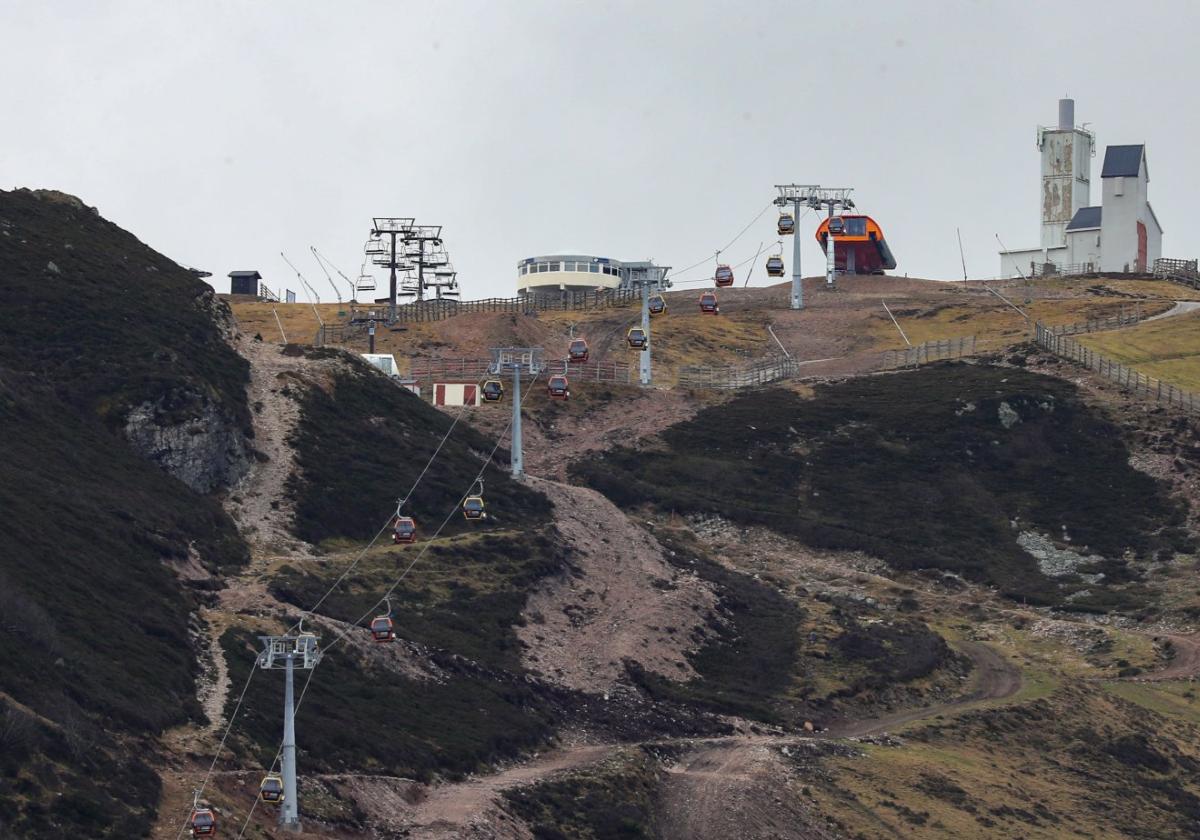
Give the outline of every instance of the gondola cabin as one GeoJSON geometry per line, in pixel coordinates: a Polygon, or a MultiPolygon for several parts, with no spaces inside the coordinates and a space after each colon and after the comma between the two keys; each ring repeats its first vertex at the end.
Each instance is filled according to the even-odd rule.
{"type": "Polygon", "coordinates": [[[795,222],[793,216],[789,213],[783,213],[779,216],[777,228],[778,234],[781,236],[794,234],[795,229],[795,222]]]}
{"type": "Polygon", "coordinates": [[[667,312],[667,305],[665,299],[662,295],[656,294],[649,297],[647,305],[649,314],[653,316],[664,314],[667,312]]]}
{"type": "Polygon", "coordinates": [[[482,385],[481,394],[484,400],[490,402],[495,402],[503,400],[504,388],[501,381],[492,379],[494,380],[488,380],[482,385]]]}
{"type": "Polygon", "coordinates": [[[630,348],[642,350],[648,346],[648,338],[646,333],[641,327],[634,327],[629,329],[627,336],[627,342],[630,348]]]}
{"type": "Polygon", "coordinates": [[[282,779],[277,775],[272,774],[265,777],[260,786],[260,797],[263,802],[275,804],[283,801],[284,795],[284,791],[282,779]]]}
{"type": "Polygon", "coordinates": [[[463,503],[463,513],[465,519],[472,520],[478,520],[486,518],[485,505],[482,496],[477,495],[467,496],[463,503]]]}
{"type": "Polygon", "coordinates": [[[785,268],[782,257],[778,255],[771,255],[766,262],[766,269],[769,276],[774,277],[780,277],[784,276],[785,268]]]}
{"type": "Polygon", "coordinates": [[[208,808],[195,808],[190,819],[190,827],[192,836],[196,837],[211,836],[215,836],[216,832],[217,822],[214,814],[212,810],[208,808]]]}
{"type": "Polygon", "coordinates": [[[735,279],[732,269],[729,265],[719,264],[714,275],[714,282],[717,287],[727,287],[733,285],[735,279]]]}
{"type": "Polygon", "coordinates": [[[882,230],[874,220],[864,215],[841,215],[825,219],[817,229],[816,238],[824,251],[828,237],[832,235],[834,243],[835,269],[847,274],[880,274],[896,268],[896,261],[885,240],[882,230]]]}
{"type": "Polygon", "coordinates": [[[382,643],[391,642],[396,638],[394,630],[394,623],[392,618],[388,615],[381,615],[374,618],[371,623],[370,628],[374,642],[382,643]]]}
{"type": "Polygon", "coordinates": [[[568,400],[570,396],[570,392],[568,378],[562,374],[556,374],[551,376],[547,384],[548,396],[552,399],[568,400]]]}
{"type": "Polygon", "coordinates": [[[580,363],[587,362],[589,357],[589,348],[585,339],[575,339],[571,341],[568,350],[568,357],[571,362],[576,362],[580,363]]]}
{"type": "Polygon", "coordinates": [[[393,542],[396,544],[410,544],[415,542],[416,538],[416,527],[414,519],[410,517],[396,517],[393,529],[393,542]]]}
{"type": "Polygon", "coordinates": [[[716,294],[711,291],[705,291],[700,295],[699,302],[700,309],[703,313],[714,314],[719,314],[719,306],[716,294]]]}

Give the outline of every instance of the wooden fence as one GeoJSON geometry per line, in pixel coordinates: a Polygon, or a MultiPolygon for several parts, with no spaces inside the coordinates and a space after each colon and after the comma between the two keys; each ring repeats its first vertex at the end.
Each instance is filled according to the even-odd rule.
{"type": "Polygon", "coordinates": [[[1042,326],[1053,335],[1069,335],[1089,333],[1115,329],[1136,324],[1143,320],[1143,316],[1140,303],[1128,308],[1123,307],[1117,315],[1106,318],[1096,319],[1064,325],[1042,326]]]}
{"type": "Polygon", "coordinates": [[[684,388],[729,389],[760,386],[779,380],[796,377],[800,369],[798,363],[790,357],[777,356],[768,358],[745,366],[728,365],[722,366],[684,366],[679,369],[678,385],[684,388]]]}
{"type": "Polygon", "coordinates": [[[1061,357],[1089,368],[1103,377],[1140,396],[1166,402],[1192,412],[1200,411],[1200,396],[1154,378],[1104,356],[1082,345],[1075,340],[1064,335],[1056,334],[1039,322],[1036,327],[1035,340],[1037,344],[1061,357]]]}
{"type": "MultiPolygon", "coordinates": [[[[490,378],[490,360],[484,359],[461,358],[455,359],[435,358],[431,359],[416,359],[412,361],[409,377],[418,382],[480,381],[490,378]]],[[[617,362],[591,361],[585,363],[571,362],[561,359],[546,360],[541,377],[542,382],[551,375],[564,373],[573,380],[581,382],[598,382],[616,384],[632,384],[636,378],[630,365],[617,362]]],[[[504,378],[507,382],[511,375],[507,373],[504,378]]]]}
{"type": "Polygon", "coordinates": [[[893,369],[918,366],[929,362],[958,359],[976,354],[976,336],[963,337],[934,340],[900,350],[885,351],[882,355],[879,369],[893,369]]]}
{"type": "Polygon", "coordinates": [[[1197,259],[1187,260],[1164,258],[1155,259],[1153,273],[1156,278],[1165,279],[1195,288],[1200,288],[1200,270],[1197,259]]]}

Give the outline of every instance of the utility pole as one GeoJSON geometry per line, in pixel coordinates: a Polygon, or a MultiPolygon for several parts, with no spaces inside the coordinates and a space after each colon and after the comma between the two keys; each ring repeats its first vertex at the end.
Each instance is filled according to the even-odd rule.
{"type": "Polygon", "coordinates": [[[260,636],[265,648],[256,661],[259,667],[265,669],[285,669],[285,684],[283,740],[281,754],[282,766],[283,798],[280,809],[279,824],[284,831],[300,832],[300,825],[296,760],[296,743],[294,713],[294,670],[298,668],[309,670],[315,667],[320,658],[317,636],[304,632],[301,624],[300,633],[296,635],[270,636],[260,636]]]}
{"type": "Polygon", "coordinates": [[[510,371],[513,375],[512,416],[512,440],[510,457],[511,475],[515,478],[520,478],[523,474],[523,454],[521,416],[521,372],[527,372],[534,378],[543,368],[543,348],[529,348],[507,347],[508,348],[491,348],[492,362],[489,368],[489,374],[498,376],[510,371]]]}
{"type": "MultiPolygon", "coordinates": [[[[845,208],[853,208],[854,204],[848,197],[853,188],[823,188],[818,185],[807,185],[790,184],[775,186],[780,195],[774,200],[775,205],[781,208],[791,207],[793,214],[793,255],[791,305],[792,310],[799,310],[804,308],[801,266],[801,243],[799,225],[799,219],[802,208],[820,209],[827,206],[829,215],[833,217],[835,205],[845,208]]],[[[827,268],[827,286],[832,288],[833,284],[827,268]]],[[[832,248],[827,253],[832,254],[832,248]]]]}
{"type": "Polygon", "coordinates": [[[649,283],[642,283],[641,325],[646,337],[646,344],[639,354],[640,360],[639,379],[641,386],[649,386],[652,380],[651,369],[651,344],[649,302],[649,283]]]}

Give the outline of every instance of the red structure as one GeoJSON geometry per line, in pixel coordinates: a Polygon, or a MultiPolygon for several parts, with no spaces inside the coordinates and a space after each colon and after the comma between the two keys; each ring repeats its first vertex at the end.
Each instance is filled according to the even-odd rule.
{"type": "Polygon", "coordinates": [[[829,235],[833,236],[835,251],[835,266],[838,271],[849,274],[883,274],[885,270],[896,269],[896,261],[885,240],[880,226],[867,215],[840,215],[824,219],[816,232],[816,239],[824,251],[829,235]]]}

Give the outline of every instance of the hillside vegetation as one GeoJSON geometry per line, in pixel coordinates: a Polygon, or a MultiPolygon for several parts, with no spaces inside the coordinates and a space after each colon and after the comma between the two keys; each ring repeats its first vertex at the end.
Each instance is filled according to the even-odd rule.
{"type": "Polygon", "coordinates": [[[783,388],[743,394],[662,432],[660,445],[626,446],[573,466],[573,473],[626,507],[649,504],[666,511],[714,514],[748,525],[765,525],[818,548],[860,550],[881,558],[900,570],[935,569],[955,572],[1027,602],[1096,611],[1141,609],[1146,603],[1142,574],[1125,553],[1147,560],[1194,547],[1182,526],[1185,513],[1154,480],[1128,466],[1129,454],[1116,427],[1078,399],[1071,384],[1018,370],[972,365],[941,365],[912,372],[818,386],[811,400],[783,388]],[[1070,575],[1050,579],[1017,541],[1023,531],[1032,531],[1104,559],[1084,562],[1070,575]],[[1104,575],[1082,593],[1083,575],[1104,575]]]}
{"type": "Polygon", "coordinates": [[[155,400],[165,392],[204,391],[240,415],[246,402],[239,391],[245,367],[225,345],[211,315],[195,307],[200,282],[85,208],[20,193],[0,193],[0,284],[10,297],[0,312],[0,433],[5,443],[0,476],[0,712],[0,834],[11,837],[142,836],[152,821],[159,782],[146,760],[150,739],[168,726],[204,717],[195,695],[196,658],[189,635],[190,615],[206,590],[219,586],[214,574],[234,570],[246,561],[245,547],[217,501],[199,495],[134,452],[120,435],[119,414],[134,401],[155,400]],[[163,319],[144,329],[127,313],[140,293],[150,301],[143,310],[163,319]],[[161,359],[169,333],[184,358],[175,366],[161,359]]]}

